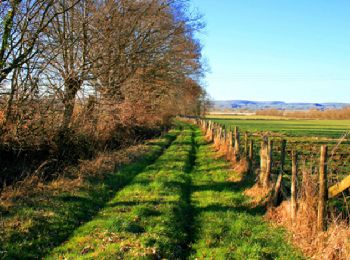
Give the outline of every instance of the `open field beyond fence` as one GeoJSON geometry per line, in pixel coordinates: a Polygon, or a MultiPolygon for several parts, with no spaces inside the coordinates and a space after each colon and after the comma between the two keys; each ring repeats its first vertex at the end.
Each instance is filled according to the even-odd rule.
{"type": "MultiPolygon", "coordinates": [[[[301,187],[306,178],[311,179],[319,189],[322,188],[320,176],[324,167],[326,171],[326,188],[331,187],[327,196],[333,198],[327,202],[332,215],[349,220],[350,213],[349,208],[350,199],[348,177],[350,173],[350,151],[348,131],[350,126],[350,122],[346,120],[296,120],[264,119],[244,117],[227,116],[216,118],[210,116],[208,121],[200,121],[207,134],[221,147],[224,142],[224,146],[228,145],[228,150],[232,149],[233,155],[229,153],[228,157],[238,160],[242,155],[247,156],[251,152],[250,164],[253,170],[259,170],[259,178],[261,178],[261,172],[266,171],[270,178],[277,182],[279,175],[283,174],[283,181],[287,194],[293,183],[293,166],[297,174],[295,182],[301,187]],[[267,170],[263,168],[266,163],[267,170]]],[[[296,191],[296,196],[301,196],[302,191],[296,191]]]]}

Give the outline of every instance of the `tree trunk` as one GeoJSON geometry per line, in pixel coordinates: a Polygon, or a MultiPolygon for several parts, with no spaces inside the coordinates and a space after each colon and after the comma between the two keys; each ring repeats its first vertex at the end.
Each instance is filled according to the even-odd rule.
{"type": "Polygon", "coordinates": [[[77,93],[81,86],[82,82],[80,79],[76,78],[69,78],[65,81],[65,85],[64,102],[63,100],[64,106],[64,113],[63,118],[62,129],[65,130],[69,128],[72,118],[74,110],[75,104],[75,98],[77,93]]]}

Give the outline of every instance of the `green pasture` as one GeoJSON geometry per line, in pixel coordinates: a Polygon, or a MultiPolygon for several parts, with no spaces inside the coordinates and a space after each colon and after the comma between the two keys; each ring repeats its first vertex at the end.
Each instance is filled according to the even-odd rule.
{"type": "Polygon", "coordinates": [[[238,126],[242,131],[257,132],[274,132],[285,136],[294,137],[312,137],[338,139],[342,137],[346,133],[350,131],[350,120],[316,120],[294,119],[284,119],[280,117],[248,116],[220,115],[210,115],[206,118],[224,125],[227,127],[231,127],[238,126]]]}

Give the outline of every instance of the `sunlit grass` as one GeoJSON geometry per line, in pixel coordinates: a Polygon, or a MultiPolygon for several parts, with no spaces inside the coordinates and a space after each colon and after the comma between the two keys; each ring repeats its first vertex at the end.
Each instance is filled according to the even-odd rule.
{"type": "Polygon", "coordinates": [[[118,172],[110,175],[110,180],[102,183],[93,180],[77,192],[59,194],[41,205],[38,201],[32,201],[32,206],[25,205],[22,210],[15,213],[23,219],[22,229],[17,237],[13,230],[1,239],[9,253],[4,257],[10,259],[23,258],[74,259],[189,259],[298,259],[302,257],[286,241],[287,236],[283,230],[273,228],[262,219],[263,208],[251,208],[248,199],[241,193],[253,183],[246,179],[235,183],[228,181],[235,174],[225,160],[217,158],[217,154],[204,139],[198,128],[187,124],[182,124],[181,133],[173,132],[164,140],[150,144],[151,150],[142,160],[124,167],[118,172]],[[159,158],[163,148],[173,139],[178,136],[159,158]],[[34,215],[41,216],[35,219],[34,215]]]}
{"type": "Polygon", "coordinates": [[[178,132],[173,131],[165,137],[148,143],[147,154],[145,154],[134,163],[124,166],[117,172],[106,173],[103,180],[99,178],[90,178],[84,182],[77,188],[74,187],[71,191],[61,192],[57,192],[53,189],[39,191],[34,195],[30,197],[20,197],[15,201],[13,201],[14,206],[7,209],[0,207],[0,259],[35,259],[40,258],[45,255],[68,238],[77,227],[90,220],[105,204],[115,193],[119,189],[127,184],[148,165],[152,163],[162,152],[162,150],[174,140],[178,132]]]}
{"type": "Polygon", "coordinates": [[[188,206],[184,197],[189,184],[189,177],[187,172],[190,166],[190,155],[192,148],[192,136],[191,131],[187,129],[176,139],[168,150],[153,164],[148,167],[140,174],[126,187],[120,191],[116,195],[98,215],[95,219],[75,231],[71,239],[60,247],[56,248],[49,258],[56,259],[60,257],[75,259],[80,257],[87,258],[122,258],[126,259],[143,257],[158,258],[168,257],[173,258],[181,258],[185,254],[187,237],[185,220],[188,213],[188,206]]]}
{"type": "Polygon", "coordinates": [[[241,192],[252,184],[249,180],[244,180],[238,183],[232,183],[227,181],[233,173],[229,168],[229,164],[223,160],[219,159],[215,159],[214,153],[210,145],[206,144],[202,137],[198,137],[197,142],[202,143],[198,149],[196,163],[194,170],[191,175],[192,179],[192,204],[194,215],[194,225],[195,235],[192,250],[191,259],[302,259],[301,254],[294,250],[286,240],[286,236],[285,231],[273,228],[263,220],[262,215],[264,212],[262,208],[251,208],[248,200],[241,192]]]}
{"type": "Polygon", "coordinates": [[[240,127],[242,131],[256,132],[267,131],[274,132],[293,137],[317,137],[340,138],[345,132],[350,131],[350,120],[308,120],[302,119],[298,120],[294,119],[284,119],[277,117],[255,116],[232,116],[210,115],[207,118],[224,125],[228,127],[232,127],[236,126],[240,127]]]}

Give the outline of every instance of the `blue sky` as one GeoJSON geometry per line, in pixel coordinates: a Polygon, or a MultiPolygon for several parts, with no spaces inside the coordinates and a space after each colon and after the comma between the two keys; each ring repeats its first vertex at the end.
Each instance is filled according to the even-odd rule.
{"type": "Polygon", "coordinates": [[[199,36],[204,46],[203,55],[207,60],[211,70],[206,76],[207,90],[213,99],[220,100],[237,99],[260,100],[280,100],[290,102],[350,102],[350,0],[190,0],[192,7],[197,9],[203,16],[207,26],[199,36]]]}

